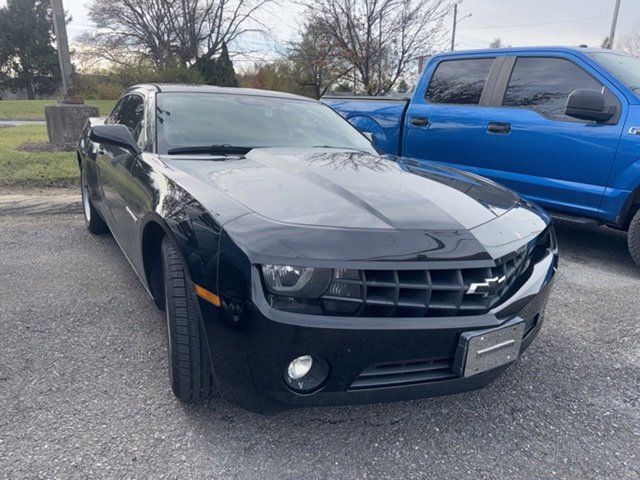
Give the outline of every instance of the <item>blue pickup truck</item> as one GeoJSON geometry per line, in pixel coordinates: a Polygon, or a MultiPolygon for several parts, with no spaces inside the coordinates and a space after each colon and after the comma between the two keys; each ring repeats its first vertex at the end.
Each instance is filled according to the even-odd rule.
{"type": "Polygon", "coordinates": [[[640,264],[640,60],[609,50],[575,47],[534,47],[453,52],[432,56],[428,62],[411,98],[363,97],[326,97],[322,100],[373,139],[374,143],[386,153],[445,163],[492,179],[513,189],[557,214],[601,223],[628,231],[628,244],[633,259],[640,264]]]}

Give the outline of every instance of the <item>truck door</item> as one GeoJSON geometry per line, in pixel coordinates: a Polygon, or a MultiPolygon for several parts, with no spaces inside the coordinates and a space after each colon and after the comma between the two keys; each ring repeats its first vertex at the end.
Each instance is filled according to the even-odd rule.
{"type": "Polygon", "coordinates": [[[483,126],[487,145],[495,159],[501,166],[501,172],[492,172],[491,177],[548,208],[582,216],[597,216],[621,133],[627,106],[624,96],[577,56],[559,53],[558,54],[530,55],[507,58],[495,89],[488,114],[488,123],[483,126]],[[615,106],[617,112],[610,121],[603,123],[588,122],[565,116],[564,111],[568,95],[575,89],[595,89],[603,92],[608,106],[615,106]]]}
{"type": "Polygon", "coordinates": [[[487,119],[490,112],[489,104],[493,87],[502,67],[504,56],[456,56],[454,58],[446,58],[429,64],[414,94],[405,116],[402,150],[403,156],[445,163],[466,169],[485,176],[493,176],[493,172],[502,170],[502,164],[492,153],[486,133],[487,119]]]}

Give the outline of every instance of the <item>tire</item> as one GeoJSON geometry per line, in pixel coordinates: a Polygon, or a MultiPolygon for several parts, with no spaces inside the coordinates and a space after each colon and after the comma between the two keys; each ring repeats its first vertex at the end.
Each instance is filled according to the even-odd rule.
{"type": "Polygon", "coordinates": [[[210,358],[200,323],[200,313],[193,285],[186,275],[178,252],[170,240],[165,236],[161,245],[165,299],[165,316],[167,324],[169,376],[173,393],[180,400],[184,402],[201,402],[214,396],[215,390],[211,362],[210,358]]]}
{"type": "Polygon", "coordinates": [[[87,229],[93,234],[97,235],[106,233],[109,231],[108,227],[93,205],[89,193],[87,179],[83,168],[81,168],[81,193],[84,216],[87,229]]]}
{"type": "Polygon", "coordinates": [[[628,244],[629,251],[634,262],[640,267],[640,208],[635,214],[631,221],[628,232],[627,240],[628,244]]]}

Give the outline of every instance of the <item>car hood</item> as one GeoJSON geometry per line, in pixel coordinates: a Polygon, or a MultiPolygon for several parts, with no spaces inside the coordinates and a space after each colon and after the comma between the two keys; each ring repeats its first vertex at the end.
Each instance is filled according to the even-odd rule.
{"type": "Polygon", "coordinates": [[[172,165],[209,184],[257,214],[275,222],[321,227],[411,230],[448,230],[471,229],[501,216],[518,204],[518,197],[510,191],[482,178],[450,168],[410,159],[379,156],[359,152],[330,149],[254,149],[241,158],[177,156],[165,157],[172,165]]]}

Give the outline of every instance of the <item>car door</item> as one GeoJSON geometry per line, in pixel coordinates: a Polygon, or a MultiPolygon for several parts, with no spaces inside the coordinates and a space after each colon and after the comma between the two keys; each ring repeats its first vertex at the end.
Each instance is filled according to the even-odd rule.
{"type": "Polygon", "coordinates": [[[402,152],[404,156],[441,162],[464,168],[489,177],[494,171],[501,171],[502,165],[493,155],[486,134],[487,119],[490,111],[489,104],[493,86],[500,72],[504,56],[496,55],[487,55],[459,56],[445,57],[440,61],[432,63],[425,72],[408,108],[405,118],[402,152]]]}
{"type": "MultiPolygon", "coordinates": [[[[117,145],[100,145],[96,163],[98,165],[100,181],[106,205],[111,215],[112,221],[110,225],[111,230],[124,252],[129,255],[131,251],[136,231],[136,218],[127,205],[125,200],[132,186],[131,169],[137,155],[117,145]]],[[[127,126],[136,140],[141,139],[144,128],[144,97],[136,93],[126,95],[122,98],[107,121],[109,123],[117,123],[127,126]]]]}
{"type": "Polygon", "coordinates": [[[626,112],[626,99],[577,56],[559,53],[554,55],[523,55],[506,59],[491,102],[495,106],[490,109],[488,121],[484,134],[495,158],[502,166],[502,172],[493,172],[491,177],[550,209],[566,212],[573,215],[597,216],[622,129],[622,119],[626,112]],[[565,116],[564,111],[568,96],[576,89],[594,89],[603,92],[607,106],[615,107],[616,113],[610,121],[603,123],[590,122],[565,116]]]}

